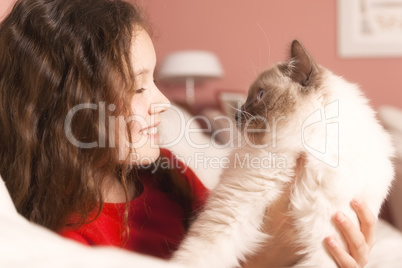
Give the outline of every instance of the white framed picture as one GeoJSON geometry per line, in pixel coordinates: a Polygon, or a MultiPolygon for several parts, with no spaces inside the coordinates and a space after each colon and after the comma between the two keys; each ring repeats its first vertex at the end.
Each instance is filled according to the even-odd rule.
{"type": "Polygon", "coordinates": [[[402,57],[402,0],[338,0],[338,50],[339,56],[348,58],[359,57],[402,57]]]}

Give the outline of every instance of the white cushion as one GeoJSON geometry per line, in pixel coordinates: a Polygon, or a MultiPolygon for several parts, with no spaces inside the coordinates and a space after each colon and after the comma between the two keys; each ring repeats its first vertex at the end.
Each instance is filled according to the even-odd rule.
{"type": "MultiPolygon", "coordinates": [[[[174,153],[178,158],[193,170],[207,188],[212,189],[218,181],[222,168],[221,163],[216,162],[221,160],[228,155],[230,147],[219,145],[210,135],[212,128],[207,131],[203,131],[198,121],[194,118],[186,110],[174,105],[161,114],[161,123],[158,128],[160,146],[168,149],[174,153]],[[209,132],[208,136],[205,132],[209,132]]],[[[199,118],[205,122],[206,118],[199,118]]]]}
{"type": "Polygon", "coordinates": [[[392,136],[394,146],[396,150],[396,157],[394,161],[396,176],[392,189],[388,198],[389,202],[389,206],[391,213],[392,218],[396,227],[402,231],[402,215],[401,211],[402,201],[402,110],[395,107],[389,106],[383,106],[379,108],[378,113],[379,118],[384,126],[389,132],[392,136]]]}
{"type": "Polygon", "coordinates": [[[161,260],[111,247],[99,247],[95,248],[82,245],[71,240],[66,239],[38,225],[28,222],[25,218],[18,214],[12,202],[3,180],[0,176],[0,266],[17,268],[22,267],[52,268],[57,267],[127,267],[174,268],[180,267],[161,260]]]}

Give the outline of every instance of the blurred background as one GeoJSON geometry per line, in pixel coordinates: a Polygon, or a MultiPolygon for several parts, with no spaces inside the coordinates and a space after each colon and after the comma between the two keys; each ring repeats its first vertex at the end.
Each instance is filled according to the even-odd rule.
{"type": "MultiPolygon", "coordinates": [[[[376,40],[372,33],[372,39],[379,44],[378,49],[381,53],[369,53],[365,56],[359,53],[359,46],[354,47],[355,51],[346,57],[339,52],[340,40],[339,30],[341,25],[352,33],[349,37],[349,41],[356,41],[357,36],[353,36],[357,24],[352,22],[358,20],[362,27],[360,34],[364,35],[373,30],[367,18],[369,4],[379,10],[393,13],[392,18],[377,17],[380,23],[388,27],[393,27],[393,38],[402,42],[402,0],[284,0],[278,1],[256,0],[204,0],[200,1],[192,0],[127,0],[142,6],[153,29],[153,38],[158,60],[156,75],[157,80],[160,66],[171,53],[186,50],[205,50],[217,55],[223,70],[223,76],[195,84],[195,101],[191,108],[192,113],[199,113],[206,109],[223,108],[218,96],[223,92],[228,92],[246,94],[249,86],[258,73],[279,61],[287,61],[292,40],[299,39],[317,63],[344,77],[349,81],[359,84],[377,111],[382,105],[394,106],[395,110],[387,110],[380,113],[380,119],[393,135],[398,150],[397,177],[402,178],[402,109],[402,55],[402,45],[396,48],[400,53],[387,53],[387,47],[381,47],[388,37],[379,35],[376,40]],[[339,12],[341,3],[348,5],[339,12]]],[[[171,101],[182,103],[186,100],[185,83],[169,83],[161,81],[160,88],[171,101]]],[[[402,199],[402,179],[399,184],[395,183],[395,196],[400,199],[394,201],[399,227],[402,231],[402,214],[399,212],[402,199]]],[[[15,0],[0,0],[0,21],[6,16],[15,0]]]]}
{"type": "MultiPolygon", "coordinates": [[[[240,0],[227,0],[223,1],[207,0],[199,1],[177,0],[162,1],[154,0],[136,1],[145,9],[154,30],[154,42],[160,63],[169,53],[180,50],[195,49],[209,50],[219,56],[225,75],[220,79],[213,80],[197,86],[195,92],[197,108],[217,104],[216,93],[222,90],[237,91],[247,91],[248,87],[259,72],[277,62],[287,60],[290,44],[294,38],[300,40],[318,64],[322,65],[352,82],[358,83],[371,100],[375,107],[386,104],[402,108],[402,57],[393,57],[341,58],[338,54],[337,14],[338,0],[305,0],[301,1],[287,0],[277,1],[255,0],[248,1],[240,0]]],[[[160,86],[167,96],[173,99],[184,99],[184,85],[183,90],[160,86]]],[[[353,3],[359,0],[348,0],[353,3]]]]}
{"type": "MultiPolygon", "coordinates": [[[[153,29],[153,37],[159,64],[170,53],[182,50],[207,50],[217,55],[223,68],[224,74],[220,79],[209,80],[201,84],[196,84],[195,95],[195,111],[205,107],[218,105],[217,94],[221,91],[234,91],[247,92],[248,87],[259,72],[277,62],[287,60],[290,44],[293,39],[300,40],[318,64],[322,65],[351,81],[359,84],[370,99],[375,107],[386,104],[402,108],[402,57],[377,57],[341,58],[338,53],[337,16],[337,0],[305,0],[301,1],[287,0],[277,1],[255,0],[248,1],[240,0],[226,0],[222,1],[208,0],[199,1],[177,0],[162,1],[158,0],[130,0],[144,8],[153,29]]],[[[159,88],[173,101],[185,101],[185,89],[184,82],[182,85],[162,83],[159,88]]],[[[0,0],[0,19],[4,18],[14,0],[0,0]]]]}

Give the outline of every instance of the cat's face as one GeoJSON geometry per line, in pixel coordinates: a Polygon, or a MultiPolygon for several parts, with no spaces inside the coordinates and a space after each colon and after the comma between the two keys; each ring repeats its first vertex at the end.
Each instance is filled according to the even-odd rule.
{"type": "Polygon", "coordinates": [[[321,89],[322,77],[322,68],[317,66],[298,41],[293,41],[291,49],[291,58],[288,62],[277,64],[272,68],[261,73],[250,87],[247,99],[241,110],[241,113],[237,116],[237,120],[243,132],[253,144],[262,144],[280,138],[280,134],[289,136],[289,132],[300,132],[300,128],[303,121],[314,111],[320,108],[322,104],[322,97],[323,93],[321,89]]]}

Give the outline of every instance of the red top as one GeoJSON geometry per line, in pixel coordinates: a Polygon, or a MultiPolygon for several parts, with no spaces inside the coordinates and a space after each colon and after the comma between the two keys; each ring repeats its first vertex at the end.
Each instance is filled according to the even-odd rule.
{"type": "MultiPolygon", "coordinates": [[[[185,229],[183,222],[184,212],[181,205],[176,201],[167,193],[163,192],[157,188],[151,179],[141,177],[141,179],[144,189],[140,196],[134,199],[130,202],[130,206],[128,219],[129,237],[127,242],[123,248],[137,252],[163,258],[169,258],[184,237],[185,229]]],[[[72,230],[66,228],[59,233],[63,236],[67,237],[88,245],[109,245],[121,247],[123,239],[122,233],[125,229],[123,212],[125,211],[125,203],[105,203],[100,215],[93,221],[84,225],[78,229],[72,230]]],[[[161,149],[161,156],[169,159],[174,163],[178,163],[177,167],[188,182],[195,198],[191,208],[195,210],[204,205],[208,191],[199,180],[193,172],[181,162],[177,160],[170,151],[161,149]]]]}

